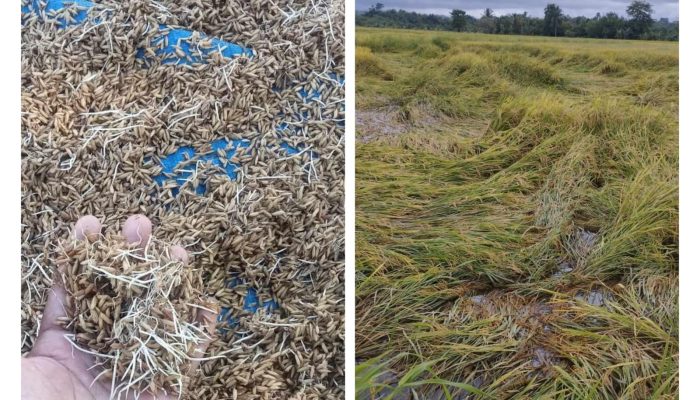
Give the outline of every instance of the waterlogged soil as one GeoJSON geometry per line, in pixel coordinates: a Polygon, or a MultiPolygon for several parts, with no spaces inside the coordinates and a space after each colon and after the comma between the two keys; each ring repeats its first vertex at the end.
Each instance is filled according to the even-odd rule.
{"type": "MultiPolygon", "coordinates": [[[[400,378],[397,374],[390,370],[386,370],[380,374],[375,379],[376,383],[387,385],[387,387],[371,392],[368,390],[360,393],[356,396],[356,400],[376,400],[385,399],[391,395],[400,379],[400,378]]],[[[414,397],[410,390],[407,388],[393,394],[392,399],[395,400],[412,400],[414,397]]]]}

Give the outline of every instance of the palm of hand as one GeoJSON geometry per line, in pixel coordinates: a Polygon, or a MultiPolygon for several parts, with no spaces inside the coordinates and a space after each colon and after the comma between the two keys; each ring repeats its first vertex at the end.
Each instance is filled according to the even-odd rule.
{"type": "MultiPolygon", "coordinates": [[[[22,399],[107,399],[114,398],[111,392],[111,383],[96,378],[103,369],[99,365],[95,365],[95,357],[74,347],[67,337],[69,333],[56,323],[59,318],[67,315],[65,304],[66,292],[61,285],[55,283],[49,294],[37,340],[29,355],[22,360],[22,399]]],[[[122,232],[129,243],[147,243],[151,233],[151,223],[145,216],[132,216],[124,225],[122,232]]],[[[101,226],[98,220],[90,215],[79,219],[72,234],[79,240],[95,240],[100,234],[101,226]]],[[[157,393],[144,393],[137,397],[144,400],[161,399],[169,400],[177,397],[162,391],[157,393]]],[[[216,315],[208,312],[203,312],[197,318],[208,326],[209,333],[214,331],[216,315]]],[[[188,258],[186,251],[178,246],[172,246],[172,256],[186,263],[188,258]]],[[[196,350],[203,354],[209,343],[205,343],[196,350]]],[[[199,362],[193,361],[191,370],[195,369],[199,362]]],[[[136,394],[130,393],[130,398],[135,398],[136,394]]]]}

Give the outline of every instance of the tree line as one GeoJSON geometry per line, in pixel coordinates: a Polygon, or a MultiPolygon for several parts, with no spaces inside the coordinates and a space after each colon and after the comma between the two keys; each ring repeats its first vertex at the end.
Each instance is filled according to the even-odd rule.
{"type": "Polygon", "coordinates": [[[668,40],[677,41],[679,36],[679,21],[670,21],[666,18],[654,19],[652,5],[646,1],[636,0],[630,3],[626,10],[626,17],[613,12],[597,13],[593,18],[581,16],[573,17],[564,14],[557,4],[548,4],[544,10],[544,18],[530,16],[527,12],[496,16],[492,8],[487,8],[479,19],[469,15],[463,10],[454,9],[449,16],[411,12],[403,10],[385,9],[383,3],[376,3],[367,11],[356,15],[356,24],[360,26],[436,30],[450,30],[460,32],[475,32],[495,34],[508,34],[600,38],[619,39],[668,40]]]}

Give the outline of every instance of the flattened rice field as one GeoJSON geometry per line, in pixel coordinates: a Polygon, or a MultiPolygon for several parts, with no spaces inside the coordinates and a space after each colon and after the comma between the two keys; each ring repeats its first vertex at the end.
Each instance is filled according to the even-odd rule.
{"type": "Polygon", "coordinates": [[[504,36],[373,29],[357,29],[357,49],[357,222],[357,392],[360,398],[446,398],[669,399],[678,397],[678,43],[504,36]]]}

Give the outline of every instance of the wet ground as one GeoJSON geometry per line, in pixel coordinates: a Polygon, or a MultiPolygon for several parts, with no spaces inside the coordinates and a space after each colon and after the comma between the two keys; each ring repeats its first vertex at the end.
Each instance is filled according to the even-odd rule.
{"type": "MultiPolygon", "coordinates": [[[[359,393],[356,397],[356,400],[378,400],[387,398],[393,391],[393,387],[397,385],[400,379],[393,371],[388,370],[379,374],[375,380],[375,383],[387,385],[389,387],[378,389],[374,389],[371,393],[369,390],[364,392],[359,393]]],[[[404,389],[398,393],[394,394],[392,398],[394,400],[411,400],[415,398],[409,389],[404,389]]]]}

